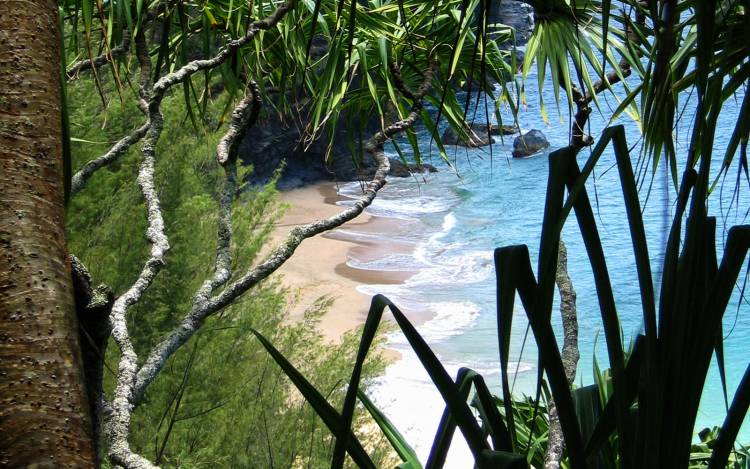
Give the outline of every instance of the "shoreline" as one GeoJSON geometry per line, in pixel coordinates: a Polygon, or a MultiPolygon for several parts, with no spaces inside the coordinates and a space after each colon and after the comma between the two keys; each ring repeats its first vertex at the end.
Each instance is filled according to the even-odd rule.
{"type": "MultiPolygon", "coordinates": [[[[389,238],[387,244],[378,240],[379,236],[398,233],[394,225],[394,219],[364,213],[336,229],[305,240],[290,259],[277,271],[281,279],[281,285],[291,291],[287,321],[298,321],[311,306],[321,297],[329,297],[333,302],[321,318],[319,329],[326,340],[338,344],[345,333],[365,323],[372,295],[363,293],[357,288],[364,285],[388,285],[401,284],[418,272],[362,269],[350,266],[347,262],[352,258],[362,262],[370,262],[392,253],[410,254],[414,252],[416,244],[389,238]]],[[[280,201],[288,206],[285,214],[275,225],[271,240],[275,246],[296,226],[339,213],[343,208],[335,203],[353,199],[338,193],[337,184],[330,182],[322,182],[280,193],[280,201]]],[[[388,362],[395,362],[402,356],[398,351],[385,347],[382,351],[388,362]]],[[[391,321],[390,313],[386,312],[385,319],[391,321]]],[[[430,318],[416,318],[418,323],[430,318]]]]}

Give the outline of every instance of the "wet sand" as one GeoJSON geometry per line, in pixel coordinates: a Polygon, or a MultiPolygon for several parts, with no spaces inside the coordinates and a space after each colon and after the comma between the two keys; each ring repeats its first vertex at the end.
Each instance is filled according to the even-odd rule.
{"type": "MultiPolygon", "coordinates": [[[[386,243],[377,238],[355,237],[347,232],[354,231],[358,233],[387,235],[395,230],[393,219],[363,214],[338,229],[307,239],[300,245],[294,254],[276,273],[281,279],[281,284],[291,290],[289,320],[299,320],[310,307],[320,298],[326,296],[334,302],[321,319],[320,327],[323,334],[329,341],[338,342],[344,333],[364,323],[369,307],[371,297],[357,291],[358,285],[387,284],[403,283],[416,272],[366,270],[353,268],[346,264],[350,256],[365,262],[377,259],[388,254],[413,252],[414,244],[391,239],[386,243]]],[[[281,193],[281,201],[290,205],[283,217],[276,224],[272,240],[273,245],[278,244],[294,227],[337,214],[345,208],[335,203],[348,198],[338,195],[334,183],[323,183],[281,193]]],[[[387,351],[386,355],[397,359],[397,352],[387,351]]]]}

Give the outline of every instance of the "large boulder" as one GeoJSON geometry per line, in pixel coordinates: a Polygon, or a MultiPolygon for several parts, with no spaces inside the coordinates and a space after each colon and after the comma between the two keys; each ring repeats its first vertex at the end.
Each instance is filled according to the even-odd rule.
{"type": "Polygon", "coordinates": [[[513,27],[516,32],[516,44],[521,45],[525,44],[533,31],[534,25],[534,17],[533,8],[527,3],[516,0],[504,0],[493,3],[493,8],[488,19],[490,24],[495,24],[497,23],[513,27]]]}
{"type": "Polygon", "coordinates": [[[467,136],[462,139],[452,127],[448,127],[444,132],[442,136],[443,145],[458,145],[472,148],[489,145],[493,142],[492,137],[498,135],[510,135],[518,132],[517,127],[509,125],[498,126],[493,124],[479,123],[472,123],[467,131],[467,136]]]}
{"type": "Polygon", "coordinates": [[[522,135],[515,138],[513,148],[512,156],[516,158],[521,158],[530,156],[547,148],[551,145],[543,133],[540,130],[534,129],[522,135]]]}

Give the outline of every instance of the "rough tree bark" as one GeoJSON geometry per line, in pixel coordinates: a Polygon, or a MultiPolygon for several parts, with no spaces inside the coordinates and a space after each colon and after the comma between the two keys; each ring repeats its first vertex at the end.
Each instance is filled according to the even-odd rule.
{"type": "MultiPolygon", "coordinates": [[[[561,299],[560,309],[563,326],[563,345],[561,356],[569,384],[573,383],[579,358],[578,341],[578,329],[576,303],[576,294],[567,271],[567,251],[564,241],[560,238],[556,277],[556,281],[561,299]]],[[[577,153],[594,143],[594,139],[586,131],[589,117],[592,111],[590,105],[593,100],[593,94],[583,92],[574,86],[573,91],[573,98],[576,110],[571,129],[570,147],[577,153]]],[[[545,452],[545,469],[554,469],[559,468],[564,448],[564,440],[554,401],[550,400],[548,407],[549,428],[547,448],[545,452]]],[[[621,77],[613,71],[606,75],[606,80],[599,80],[593,84],[593,93],[598,95],[613,85],[621,81],[621,77]]],[[[631,72],[629,64],[623,59],[619,64],[623,76],[628,77],[631,72]]]]}
{"type": "Polygon", "coordinates": [[[57,3],[52,0],[5,0],[0,22],[0,231],[0,376],[0,466],[19,467],[92,467],[95,459],[91,435],[91,421],[85,388],[69,260],[65,244],[63,220],[63,176],[60,76],[60,41],[57,3]]]}
{"type": "MultiPolygon", "coordinates": [[[[575,378],[577,365],[579,359],[578,340],[578,328],[576,302],[576,294],[567,271],[567,250],[564,242],[560,239],[556,277],[556,281],[561,300],[560,307],[564,333],[563,346],[561,355],[568,383],[572,384],[575,378]]],[[[564,447],[564,440],[554,400],[550,400],[548,407],[549,426],[548,443],[545,455],[545,469],[559,469],[564,447]]]]}

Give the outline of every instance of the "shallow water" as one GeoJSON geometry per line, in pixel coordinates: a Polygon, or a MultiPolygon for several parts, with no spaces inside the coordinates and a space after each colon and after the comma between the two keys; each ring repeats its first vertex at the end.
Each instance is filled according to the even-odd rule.
{"type": "MultiPolygon", "coordinates": [[[[441,172],[409,179],[392,179],[368,210],[371,214],[393,218],[397,229],[390,236],[418,243],[412,255],[394,255],[368,262],[349,259],[350,267],[389,271],[418,271],[414,276],[401,285],[371,285],[359,287],[366,294],[382,293],[405,309],[428,309],[434,317],[417,327],[452,375],[463,365],[482,373],[495,392],[501,392],[496,325],[495,281],[492,254],[495,248],[515,244],[528,244],[535,269],[548,173],[548,151],[525,159],[511,159],[512,135],[482,150],[448,147],[457,175],[440,159],[436,151],[427,161],[437,166],[441,172]]],[[[624,338],[628,344],[642,329],[641,305],[627,221],[613,153],[609,150],[602,158],[587,188],[594,207],[615,294],[624,338]]],[[[374,398],[425,460],[444,404],[400,332],[390,336],[390,346],[402,353],[403,359],[390,366],[376,388],[374,398]]],[[[580,359],[576,383],[591,384],[594,356],[604,368],[607,363],[601,318],[594,287],[594,280],[574,217],[567,222],[562,236],[568,247],[568,270],[577,294],[580,359]]],[[[641,198],[655,284],[660,279],[661,257],[676,196],[663,164],[652,174],[649,166],[643,166],[641,198]]],[[[750,343],[750,323],[743,317],[750,311],[746,301],[740,307],[737,287],[725,317],[725,348],[730,398],[749,360],[743,345],[750,343]]],[[[514,392],[531,394],[534,390],[536,349],[531,334],[521,354],[527,322],[519,303],[514,317],[511,370],[518,369],[514,392]]],[[[736,162],[726,187],[711,197],[710,213],[719,216],[717,248],[720,254],[725,228],[744,221],[750,202],[747,183],[730,209],[736,162]]],[[[550,90],[544,94],[552,122],[548,127],[541,119],[537,99],[530,96],[528,105],[519,118],[522,129],[542,129],[552,144],[551,150],[565,146],[569,139],[567,117],[558,120],[550,90]]],[[[724,402],[715,362],[708,378],[696,429],[721,424],[724,416],[724,402]]],[[[719,164],[737,114],[735,103],[728,102],[717,129],[715,165],[719,164]]],[[[466,468],[467,448],[459,443],[451,453],[447,467],[466,468]]],[[[629,145],[639,141],[638,127],[626,117],[617,122],[626,126],[629,145]]],[[[597,137],[607,121],[595,112],[592,116],[591,133],[597,137]]],[[[418,132],[423,155],[429,155],[429,134],[423,129],[418,132]]],[[[601,103],[605,116],[617,104],[611,99],[601,103]]],[[[685,152],[687,129],[681,129],[677,136],[685,152]]],[[[343,186],[343,193],[357,194],[360,185],[343,186]]],[[[747,423],[740,436],[744,440],[750,439],[747,423]]],[[[589,154],[585,150],[579,157],[581,167],[589,154]]],[[[560,336],[559,315],[555,314],[557,331],[560,336]]]]}

